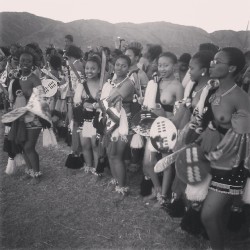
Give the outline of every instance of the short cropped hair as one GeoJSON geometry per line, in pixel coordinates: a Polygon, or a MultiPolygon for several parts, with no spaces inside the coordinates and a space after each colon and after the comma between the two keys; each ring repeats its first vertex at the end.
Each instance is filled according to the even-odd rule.
{"type": "Polygon", "coordinates": [[[170,58],[172,60],[173,64],[176,64],[177,62],[177,58],[175,54],[171,52],[164,52],[160,54],[159,57],[159,58],[164,57],[170,58]]]}
{"type": "Polygon", "coordinates": [[[239,74],[241,72],[245,65],[245,57],[242,51],[239,49],[235,47],[226,47],[224,48],[223,48],[219,51],[222,51],[228,55],[229,59],[229,65],[236,66],[236,70],[234,71],[233,76],[235,76],[239,74]]]}
{"type": "Polygon", "coordinates": [[[65,36],[65,39],[67,39],[72,42],[73,42],[73,36],[69,34],[65,36]]]}
{"type": "Polygon", "coordinates": [[[118,59],[124,59],[127,61],[129,68],[131,64],[131,61],[129,57],[126,55],[122,54],[120,55],[116,58],[116,62],[118,59]]]}
{"type": "Polygon", "coordinates": [[[208,71],[209,73],[210,63],[213,59],[214,56],[212,52],[207,50],[203,50],[198,52],[193,55],[192,59],[196,59],[198,62],[201,68],[205,68],[207,69],[207,73],[208,71]]]}

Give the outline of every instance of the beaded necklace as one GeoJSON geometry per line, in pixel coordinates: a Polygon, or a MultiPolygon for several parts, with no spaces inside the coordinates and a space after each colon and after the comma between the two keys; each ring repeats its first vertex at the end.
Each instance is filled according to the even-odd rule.
{"type": "Polygon", "coordinates": [[[193,99],[196,95],[196,94],[203,90],[206,86],[207,85],[204,86],[197,91],[193,91],[192,93],[192,97],[193,99]]]}
{"type": "Polygon", "coordinates": [[[216,106],[220,105],[222,97],[226,96],[228,94],[232,91],[237,87],[237,84],[234,84],[231,88],[222,94],[218,96],[217,97],[215,92],[210,98],[209,101],[212,105],[216,106]]]}
{"type": "Polygon", "coordinates": [[[33,72],[32,72],[27,76],[20,76],[20,80],[24,81],[28,81],[26,80],[31,76],[33,72]]]}
{"type": "Polygon", "coordinates": [[[128,79],[128,76],[126,76],[121,82],[115,83],[112,81],[110,82],[113,88],[116,88],[120,85],[127,79],[128,79]]]}

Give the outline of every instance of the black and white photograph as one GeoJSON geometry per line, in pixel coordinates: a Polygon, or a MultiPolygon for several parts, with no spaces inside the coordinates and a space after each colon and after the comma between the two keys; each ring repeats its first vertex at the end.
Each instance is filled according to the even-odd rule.
{"type": "Polygon", "coordinates": [[[0,2],[0,248],[4,250],[89,250],[96,249],[119,250],[250,250],[250,0],[178,0],[128,0],[120,2],[116,0],[55,0],[51,1],[9,0],[0,2]]]}

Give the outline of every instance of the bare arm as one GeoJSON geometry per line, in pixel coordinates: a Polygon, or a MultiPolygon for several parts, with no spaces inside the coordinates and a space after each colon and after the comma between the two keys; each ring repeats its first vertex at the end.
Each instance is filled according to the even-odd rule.
{"type": "Polygon", "coordinates": [[[243,89],[238,88],[238,90],[237,97],[235,99],[236,111],[240,110],[244,110],[250,113],[250,97],[247,93],[242,90],[243,89]]]}
{"type": "Polygon", "coordinates": [[[116,89],[110,96],[107,100],[108,102],[112,102],[117,99],[118,96],[120,96],[123,98],[121,99],[126,99],[127,97],[132,96],[135,90],[134,87],[133,83],[128,79],[121,87],[116,89]]]}

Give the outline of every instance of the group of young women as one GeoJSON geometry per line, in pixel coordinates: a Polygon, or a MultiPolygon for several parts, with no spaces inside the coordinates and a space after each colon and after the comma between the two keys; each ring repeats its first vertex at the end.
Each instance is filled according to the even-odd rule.
{"type": "MultiPolygon", "coordinates": [[[[181,62],[172,52],[163,52],[159,45],[148,45],[142,56],[142,45],[137,42],[131,42],[123,53],[114,58],[114,65],[110,65],[108,48],[90,54],[82,61],[81,49],[70,44],[63,55],[52,49],[47,55],[47,60],[43,66],[43,59],[36,46],[27,46],[11,54],[6,68],[8,75],[6,82],[8,89],[7,94],[13,108],[19,108],[28,102],[34,88],[41,85],[41,77],[57,79],[59,88],[56,94],[48,100],[54,126],[59,135],[65,125],[71,134],[72,153],[76,158],[83,154],[84,161],[83,170],[98,175],[103,171],[98,170],[100,163],[105,164],[104,157],[108,159],[115,191],[123,196],[130,192],[126,180],[126,167],[131,158],[130,143],[135,133],[131,128],[131,121],[140,108],[156,115],[165,117],[172,121],[178,131],[177,143],[173,151],[186,147],[184,160],[178,154],[176,162],[164,170],[162,176],[154,172],[154,167],[159,159],[159,152],[152,150],[152,144],[149,137],[140,138],[145,145],[143,159],[136,163],[139,167],[141,164],[144,175],[142,189],[149,184],[152,188],[144,199],[156,199],[158,205],[165,207],[172,216],[185,216],[188,192],[197,193],[196,186],[189,182],[180,169],[185,169],[190,162],[188,152],[196,152],[192,157],[196,158],[196,168],[203,168],[206,162],[206,177],[198,182],[204,190],[203,198],[195,199],[190,198],[189,208],[197,210],[213,249],[224,249],[223,235],[225,230],[223,215],[227,208],[236,203],[242,207],[241,197],[250,171],[249,159],[250,107],[249,95],[236,83],[237,76],[245,69],[245,57],[240,49],[232,47],[219,49],[209,44],[203,44],[191,58],[190,62],[183,62],[180,74],[176,65],[181,62]],[[8,74],[13,67],[20,69],[20,75],[8,74]],[[25,100],[21,106],[17,104],[23,94],[25,100]],[[44,75],[43,67],[47,68],[48,73],[44,75]],[[186,65],[186,75],[182,72],[186,65]]],[[[24,120],[25,138],[22,142],[9,138],[12,146],[8,148],[9,157],[14,158],[17,153],[22,152],[27,166],[25,178],[33,178],[36,183],[40,180],[41,174],[38,155],[34,147],[42,128],[49,125],[38,115],[27,113],[18,120],[24,120]],[[19,144],[19,151],[12,144],[19,144]]],[[[173,152],[169,152],[160,156],[165,157],[173,152]]],[[[13,130],[13,124],[9,124],[13,130]]]]}

